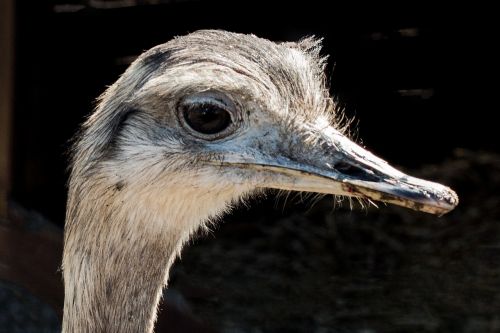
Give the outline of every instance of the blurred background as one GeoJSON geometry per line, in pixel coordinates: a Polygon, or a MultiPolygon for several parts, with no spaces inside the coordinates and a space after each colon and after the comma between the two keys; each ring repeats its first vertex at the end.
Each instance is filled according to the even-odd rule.
{"type": "Polygon", "coordinates": [[[298,195],[288,200],[272,198],[255,200],[249,208],[242,207],[224,220],[213,233],[195,239],[172,270],[171,284],[161,307],[158,332],[500,332],[500,172],[495,95],[495,45],[498,40],[492,9],[456,5],[440,8],[429,2],[407,2],[398,5],[329,3],[312,0],[305,2],[150,0],[54,0],[26,1],[0,0],[0,332],[57,332],[61,327],[62,285],[59,267],[64,219],[69,141],[95,105],[95,100],[142,51],[180,35],[207,28],[255,34],[275,41],[295,41],[310,35],[324,38],[323,54],[330,55],[327,71],[332,93],[348,117],[352,118],[357,140],[381,157],[415,175],[442,182],[456,189],[461,199],[460,207],[442,219],[381,204],[380,209],[340,203],[334,211],[332,197],[315,203],[298,195]]]}

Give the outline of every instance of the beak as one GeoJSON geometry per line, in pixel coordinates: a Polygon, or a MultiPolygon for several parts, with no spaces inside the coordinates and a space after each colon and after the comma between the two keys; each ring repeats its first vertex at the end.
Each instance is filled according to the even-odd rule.
{"type": "Polygon", "coordinates": [[[254,154],[250,157],[243,157],[239,154],[230,156],[224,162],[240,169],[250,169],[261,178],[258,187],[263,187],[287,190],[302,191],[357,197],[390,203],[433,214],[442,215],[454,209],[458,203],[458,197],[454,191],[443,185],[409,176],[393,168],[389,164],[353,142],[331,127],[313,134],[315,140],[307,140],[316,144],[311,144],[297,138],[293,140],[292,148],[286,149],[282,148],[272,153],[270,152],[264,155],[254,154]],[[277,151],[287,151],[286,157],[277,151]]]}

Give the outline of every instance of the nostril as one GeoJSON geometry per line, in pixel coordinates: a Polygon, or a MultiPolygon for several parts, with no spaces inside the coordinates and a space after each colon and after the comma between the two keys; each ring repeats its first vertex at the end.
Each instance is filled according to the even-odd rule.
{"type": "Polygon", "coordinates": [[[348,172],[352,167],[351,165],[343,162],[338,162],[340,163],[335,164],[334,168],[339,171],[345,173],[343,172],[348,172]]]}
{"type": "Polygon", "coordinates": [[[335,169],[345,175],[354,177],[358,177],[367,174],[365,173],[367,172],[360,168],[344,162],[338,162],[334,167],[335,169]]]}
{"type": "Polygon", "coordinates": [[[344,175],[345,175],[351,178],[365,181],[369,181],[376,182],[380,180],[371,172],[360,167],[348,163],[342,162],[338,162],[334,167],[335,169],[344,175]]]}

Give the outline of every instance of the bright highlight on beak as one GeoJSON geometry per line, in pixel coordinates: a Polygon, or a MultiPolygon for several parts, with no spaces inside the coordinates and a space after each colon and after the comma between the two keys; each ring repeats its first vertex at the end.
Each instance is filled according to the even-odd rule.
{"type": "Polygon", "coordinates": [[[391,167],[388,163],[351,141],[334,129],[330,127],[317,134],[319,139],[317,143],[308,145],[297,139],[292,141],[296,144],[290,149],[286,156],[281,156],[277,151],[271,159],[270,154],[249,157],[244,155],[233,154],[224,160],[223,164],[241,169],[252,170],[257,173],[262,181],[260,187],[312,192],[357,197],[394,204],[433,214],[442,215],[454,209],[458,203],[458,197],[454,191],[443,185],[409,176],[391,167]]]}

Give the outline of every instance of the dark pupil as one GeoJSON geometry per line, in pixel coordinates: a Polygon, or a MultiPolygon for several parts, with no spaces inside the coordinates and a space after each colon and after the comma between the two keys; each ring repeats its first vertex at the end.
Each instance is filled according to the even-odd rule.
{"type": "Polygon", "coordinates": [[[230,114],[225,110],[215,105],[204,104],[202,105],[187,106],[183,113],[186,123],[195,131],[205,134],[215,134],[221,132],[229,126],[231,122],[230,114]]]}

